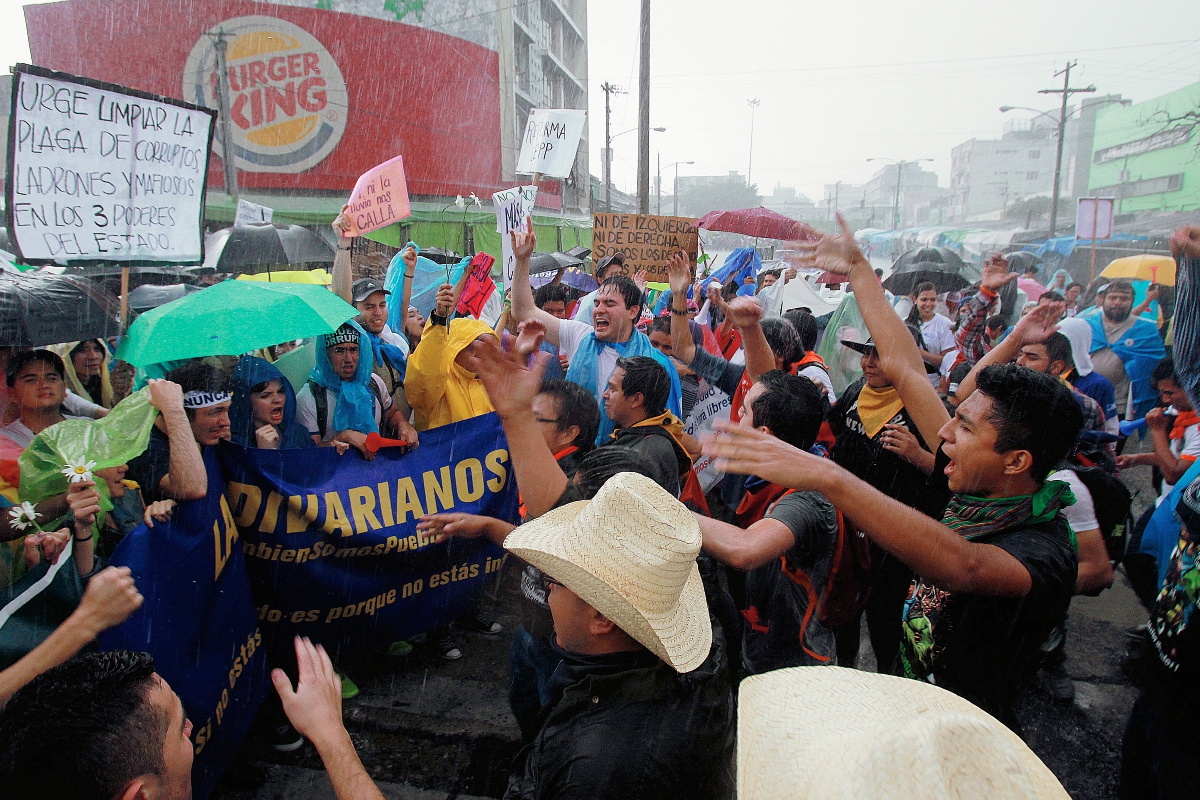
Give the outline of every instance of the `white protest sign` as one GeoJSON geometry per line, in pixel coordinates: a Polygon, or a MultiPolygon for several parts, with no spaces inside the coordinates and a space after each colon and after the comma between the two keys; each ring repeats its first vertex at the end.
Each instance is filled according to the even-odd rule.
{"type": "MultiPolygon", "coordinates": [[[[697,399],[688,418],[684,424],[684,432],[698,439],[702,434],[710,432],[715,421],[729,421],[732,405],[731,397],[716,387],[710,387],[708,391],[697,399]]],[[[706,455],[692,465],[703,491],[707,493],[725,474],[716,467],[715,460],[711,457],[706,455]]]]}
{"type": "Polygon", "coordinates": [[[257,204],[240,198],[237,203],[234,227],[242,227],[254,224],[268,223],[272,221],[273,215],[273,208],[257,204]]]}
{"type": "Polygon", "coordinates": [[[544,109],[533,109],[530,113],[522,143],[522,148],[516,167],[517,174],[540,175],[556,178],[566,178],[571,172],[585,124],[586,112],[582,110],[544,109]]]}
{"type": "Polygon", "coordinates": [[[1083,197],[1078,198],[1075,239],[1109,239],[1112,235],[1112,229],[1115,198],[1083,197]]]}
{"type": "Polygon", "coordinates": [[[510,231],[524,229],[525,223],[532,213],[536,201],[537,187],[533,185],[516,187],[497,192],[492,195],[497,217],[497,232],[501,234],[503,255],[502,260],[503,283],[506,288],[511,286],[513,273],[515,266],[515,258],[512,253],[510,231]]]}
{"type": "Polygon", "coordinates": [[[21,258],[31,264],[60,264],[72,261],[106,261],[146,264],[196,265],[203,262],[204,198],[215,111],[176,100],[27,65],[17,65],[14,78],[12,113],[9,125],[9,173],[5,191],[7,224],[21,258]]]}

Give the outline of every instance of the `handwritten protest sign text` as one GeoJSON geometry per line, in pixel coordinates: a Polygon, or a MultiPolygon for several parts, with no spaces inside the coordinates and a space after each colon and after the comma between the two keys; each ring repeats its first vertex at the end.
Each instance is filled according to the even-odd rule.
{"type": "Polygon", "coordinates": [[[397,156],[360,176],[349,199],[347,212],[352,226],[350,236],[358,236],[406,218],[412,213],[407,189],[402,156],[397,156]]]}
{"type": "Polygon", "coordinates": [[[692,263],[696,260],[698,249],[698,233],[697,220],[691,218],[609,213],[598,213],[593,215],[593,244],[592,257],[596,263],[608,256],[618,252],[624,255],[626,262],[626,272],[631,275],[645,269],[653,280],[666,281],[666,265],[671,256],[681,250],[687,252],[692,263]]]}
{"type": "Polygon", "coordinates": [[[532,109],[528,120],[516,169],[518,174],[539,175],[564,179],[570,175],[586,120],[586,112],[581,110],[549,109],[532,109]]]}

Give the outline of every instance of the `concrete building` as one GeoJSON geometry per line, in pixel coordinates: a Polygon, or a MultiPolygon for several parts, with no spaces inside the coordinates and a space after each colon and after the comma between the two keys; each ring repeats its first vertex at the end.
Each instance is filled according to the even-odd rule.
{"type": "Polygon", "coordinates": [[[871,213],[877,227],[901,229],[923,221],[916,218],[915,210],[945,192],[938,187],[938,177],[936,173],[924,170],[919,162],[905,162],[902,168],[896,164],[887,164],[878,171],[860,189],[863,197],[857,198],[851,193],[847,206],[855,206],[854,200],[858,198],[860,210],[881,209],[883,213],[871,213]]]}
{"type": "Polygon", "coordinates": [[[1088,184],[1088,194],[1118,198],[1118,213],[1145,211],[1192,211],[1200,209],[1200,127],[1195,116],[1200,104],[1200,82],[1165,95],[1133,105],[1110,105],[1097,112],[1088,184]]]}
{"type": "Polygon", "coordinates": [[[964,222],[1000,219],[1008,205],[1027,197],[1050,193],[1052,189],[1055,158],[1055,124],[1043,115],[1032,119],[1019,119],[1006,121],[1002,138],[995,140],[972,139],[952,149],[950,189],[953,195],[949,215],[952,220],[964,222]]]}

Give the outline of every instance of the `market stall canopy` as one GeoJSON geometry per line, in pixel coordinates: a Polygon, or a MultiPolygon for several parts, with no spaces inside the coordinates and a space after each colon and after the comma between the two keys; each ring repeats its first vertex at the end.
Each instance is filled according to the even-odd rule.
{"type": "Polygon", "coordinates": [[[884,283],[885,288],[897,295],[909,295],[921,282],[932,282],[940,293],[959,290],[968,286],[970,282],[963,274],[966,266],[962,259],[955,253],[947,248],[927,246],[910,249],[902,254],[894,263],[892,273],[884,283]]]}
{"type": "Polygon", "coordinates": [[[789,241],[817,241],[821,235],[807,224],[787,217],[763,207],[758,208],[710,212],[699,220],[698,227],[705,230],[731,232],[758,238],[765,238],[789,241]]]}
{"type": "Polygon", "coordinates": [[[309,229],[294,225],[283,225],[267,223],[221,229],[205,236],[205,266],[221,273],[252,274],[285,268],[299,269],[332,265],[335,253],[334,247],[309,229]]]}
{"type": "Polygon", "coordinates": [[[34,347],[117,335],[120,331],[120,306],[118,298],[91,281],[75,275],[53,274],[45,271],[21,273],[0,270],[0,347],[34,347]]]}
{"type": "Polygon", "coordinates": [[[1102,277],[1112,279],[1119,278],[1148,281],[1167,286],[1174,286],[1176,282],[1176,263],[1172,257],[1160,255],[1143,254],[1115,259],[1100,273],[1102,277]]]}
{"type": "MultiPolygon", "coordinates": [[[[239,355],[282,342],[331,332],[358,313],[355,308],[321,286],[306,284],[234,280],[220,283],[158,307],[138,317],[119,347],[117,357],[137,367],[165,362],[216,355],[239,355]]],[[[77,336],[55,341],[70,341],[87,337],[77,336]]]]}

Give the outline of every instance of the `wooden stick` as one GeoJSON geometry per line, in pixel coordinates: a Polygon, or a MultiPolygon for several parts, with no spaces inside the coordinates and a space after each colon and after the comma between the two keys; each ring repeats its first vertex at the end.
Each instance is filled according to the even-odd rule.
{"type": "Polygon", "coordinates": [[[122,266],[121,279],[120,318],[120,331],[123,336],[127,330],[128,306],[129,280],[129,267],[127,263],[122,266]]]}

